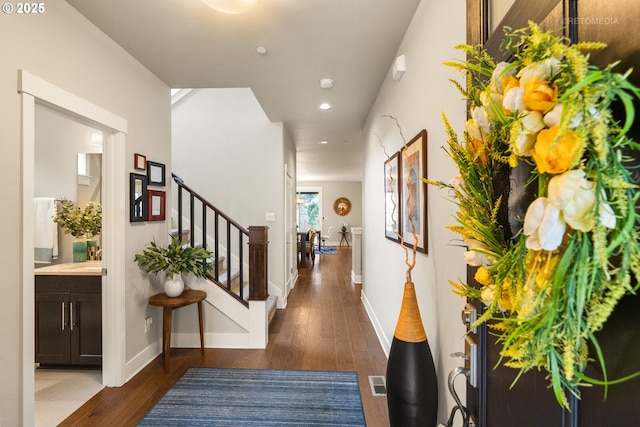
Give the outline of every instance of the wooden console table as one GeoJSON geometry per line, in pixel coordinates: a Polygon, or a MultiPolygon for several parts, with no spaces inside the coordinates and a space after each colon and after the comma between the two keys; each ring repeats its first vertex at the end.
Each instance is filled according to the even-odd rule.
{"type": "Polygon", "coordinates": [[[163,307],[163,337],[164,369],[168,373],[169,364],[171,343],[172,313],[174,309],[197,303],[198,307],[198,311],[200,334],[201,354],[204,355],[203,315],[202,312],[202,301],[207,297],[206,292],[199,290],[194,290],[186,289],[180,296],[174,297],[169,297],[164,293],[157,294],[150,297],[148,301],[150,305],[163,307]]]}

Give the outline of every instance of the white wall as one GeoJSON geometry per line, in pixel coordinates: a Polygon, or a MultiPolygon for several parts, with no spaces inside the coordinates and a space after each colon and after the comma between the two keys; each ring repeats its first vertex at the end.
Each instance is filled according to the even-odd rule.
{"type": "Polygon", "coordinates": [[[269,283],[280,290],[284,290],[284,165],[287,158],[292,158],[290,145],[286,141],[282,123],[273,123],[269,121],[251,90],[246,88],[231,89],[195,89],[174,105],[172,116],[173,172],[184,180],[187,185],[244,227],[264,225],[269,226],[269,258],[268,265],[269,283]],[[266,221],[266,213],[275,213],[275,221],[266,221]]]}
{"type": "MultiPolygon", "coordinates": [[[[362,183],[351,181],[297,181],[299,191],[305,188],[322,188],[322,193],[321,206],[322,210],[321,215],[323,217],[322,226],[322,233],[326,233],[331,225],[333,227],[331,237],[325,244],[336,246],[340,242],[341,236],[338,232],[344,222],[348,222],[348,228],[362,226],[362,183]],[[340,197],[344,197],[348,198],[352,205],[350,213],[344,216],[340,216],[334,211],[333,207],[335,200],[340,197]]],[[[352,237],[349,235],[348,239],[350,244],[352,237]]]]}
{"type": "MultiPolygon", "coordinates": [[[[23,426],[21,405],[23,364],[22,343],[22,252],[19,248],[22,237],[22,223],[34,219],[22,217],[21,101],[18,92],[18,70],[22,69],[128,120],[126,156],[133,172],[133,153],[139,152],[170,166],[170,89],[65,2],[46,2],[46,12],[40,15],[0,14],[0,39],[8,42],[2,44],[2,60],[0,64],[0,116],[2,120],[0,131],[3,153],[3,166],[0,170],[0,178],[3,183],[2,197],[4,205],[1,216],[5,229],[4,238],[7,243],[0,248],[0,260],[3,273],[3,308],[0,312],[0,343],[0,426],[23,426]]],[[[156,292],[133,261],[134,254],[142,249],[155,235],[160,240],[165,233],[165,223],[126,225],[126,247],[120,252],[126,264],[126,330],[122,331],[126,344],[126,358],[128,362],[160,337],[161,321],[158,317],[153,325],[158,328],[151,334],[144,334],[144,319],[148,296],[156,292]]],[[[128,207],[128,188],[122,188],[123,205],[128,207]]]]}
{"type": "MultiPolygon", "coordinates": [[[[446,136],[440,113],[445,112],[455,129],[462,130],[465,119],[465,106],[458,91],[447,79],[460,77],[441,63],[460,56],[453,46],[465,42],[465,2],[421,1],[398,54],[405,54],[407,71],[399,82],[394,81],[389,73],[370,113],[363,132],[365,141],[363,192],[363,299],[368,305],[386,351],[392,341],[400,306],[405,278],[404,253],[400,245],[384,238],[384,222],[385,216],[383,164],[386,158],[380,145],[379,137],[390,155],[399,150],[403,142],[393,121],[380,115],[389,114],[397,117],[407,142],[423,128],[428,131],[428,179],[448,181],[457,174],[453,163],[445,154],[442,147],[446,146],[446,136]]],[[[412,273],[423,321],[434,357],[439,381],[439,422],[446,422],[448,414],[454,404],[447,390],[447,375],[455,366],[461,366],[462,360],[449,357],[451,353],[464,350],[464,328],[459,317],[464,304],[463,299],[453,294],[448,280],[466,277],[461,248],[451,245],[456,236],[444,228],[453,223],[454,205],[445,199],[446,192],[433,188],[428,188],[428,254],[418,254],[416,266],[412,273]]],[[[464,396],[464,387],[460,379],[459,390],[464,396]]]]}

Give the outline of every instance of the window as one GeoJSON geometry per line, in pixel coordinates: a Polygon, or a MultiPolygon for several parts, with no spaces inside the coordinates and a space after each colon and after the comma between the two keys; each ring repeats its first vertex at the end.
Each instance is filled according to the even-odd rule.
{"type": "Polygon", "coordinates": [[[297,198],[298,220],[298,225],[300,229],[306,229],[310,228],[319,229],[320,225],[320,204],[319,202],[320,198],[318,192],[299,192],[297,198]]]}

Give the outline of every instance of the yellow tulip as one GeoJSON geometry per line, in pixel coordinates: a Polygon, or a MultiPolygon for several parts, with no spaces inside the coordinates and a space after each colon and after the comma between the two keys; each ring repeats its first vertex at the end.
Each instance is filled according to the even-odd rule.
{"type": "Polygon", "coordinates": [[[485,286],[490,284],[491,283],[491,279],[489,273],[487,269],[483,267],[479,267],[476,272],[474,276],[474,279],[480,284],[485,286]]]}
{"type": "Polygon", "coordinates": [[[557,97],[557,88],[554,86],[549,86],[549,83],[545,81],[536,81],[532,79],[525,84],[524,91],[523,102],[527,108],[534,111],[538,111],[542,113],[552,108],[557,97]]]}
{"type": "Polygon", "coordinates": [[[557,125],[539,132],[531,154],[539,171],[543,173],[559,174],[568,170],[578,161],[582,151],[582,147],[579,139],[571,129],[566,130],[562,137],[558,138],[559,127],[557,125]]]}

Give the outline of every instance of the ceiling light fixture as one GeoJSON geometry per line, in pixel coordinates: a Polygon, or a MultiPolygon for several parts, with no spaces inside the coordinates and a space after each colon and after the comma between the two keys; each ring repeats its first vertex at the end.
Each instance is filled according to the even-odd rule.
{"type": "Polygon", "coordinates": [[[247,11],[252,7],[257,4],[261,0],[201,0],[206,4],[216,10],[223,13],[232,14],[238,14],[243,13],[247,11]]]}
{"type": "Polygon", "coordinates": [[[322,78],[324,79],[320,79],[320,87],[324,89],[329,89],[333,87],[333,85],[334,81],[332,79],[328,78],[322,78]]]}
{"type": "Polygon", "coordinates": [[[332,108],[330,104],[328,103],[323,103],[318,106],[318,109],[323,110],[328,110],[332,108]]]}
{"type": "Polygon", "coordinates": [[[320,144],[328,144],[328,141],[324,140],[320,141],[320,144]]]}
{"type": "Polygon", "coordinates": [[[257,53],[261,55],[264,55],[268,53],[267,48],[262,46],[258,46],[256,49],[257,53]]]}

